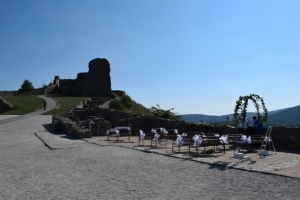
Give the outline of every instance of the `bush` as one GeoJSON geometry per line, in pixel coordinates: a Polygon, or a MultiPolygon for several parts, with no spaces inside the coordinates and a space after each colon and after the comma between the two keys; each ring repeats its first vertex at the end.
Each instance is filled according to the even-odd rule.
{"type": "Polygon", "coordinates": [[[179,113],[175,113],[173,112],[174,108],[169,109],[167,110],[161,109],[159,105],[157,103],[157,107],[153,107],[153,105],[150,109],[152,113],[153,113],[155,117],[158,117],[166,119],[175,120],[181,120],[181,116],[177,115],[179,113]]]}

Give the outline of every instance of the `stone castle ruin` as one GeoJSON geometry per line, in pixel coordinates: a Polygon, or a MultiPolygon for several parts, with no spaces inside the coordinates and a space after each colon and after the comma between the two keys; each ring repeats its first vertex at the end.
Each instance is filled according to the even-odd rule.
{"type": "MultiPolygon", "coordinates": [[[[111,88],[110,69],[110,65],[107,59],[96,58],[91,60],[88,65],[89,71],[85,73],[78,73],[76,79],[60,79],[59,75],[55,77],[53,81],[53,85],[49,87],[48,93],[57,94],[61,94],[67,96],[79,96],[102,97],[110,97],[108,98],[114,97],[111,88]]],[[[120,92],[119,90],[114,92],[120,92]]]]}

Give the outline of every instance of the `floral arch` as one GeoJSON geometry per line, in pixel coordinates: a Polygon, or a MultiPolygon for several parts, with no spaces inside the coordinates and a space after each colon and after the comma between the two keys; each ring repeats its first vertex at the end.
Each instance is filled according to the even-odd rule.
{"type": "Polygon", "coordinates": [[[244,123],[246,116],[247,112],[247,108],[249,100],[250,100],[253,102],[256,109],[256,112],[257,116],[261,116],[263,116],[259,119],[261,123],[262,122],[263,122],[267,123],[268,115],[268,111],[265,106],[265,104],[262,98],[258,95],[254,94],[251,94],[247,96],[240,96],[238,101],[236,101],[236,105],[234,111],[234,117],[233,122],[236,128],[240,121],[243,121],[244,123]],[[262,115],[261,115],[260,110],[261,107],[263,110],[262,115]],[[259,100],[262,103],[260,104],[259,105],[259,100]],[[240,110],[240,115],[239,113],[240,110]]]}

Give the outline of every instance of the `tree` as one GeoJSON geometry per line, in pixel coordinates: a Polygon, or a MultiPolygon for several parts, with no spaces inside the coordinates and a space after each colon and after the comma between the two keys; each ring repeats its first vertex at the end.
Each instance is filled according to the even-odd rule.
{"type": "Polygon", "coordinates": [[[31,82],[27,79],[25,80],[24,80],[23,84],[22,84],[20,89],[18,90],[21,92],[25,92],[27,94],[34,90],[34,88],[31,82]]]}
{"type": "Polygon", "coordinates": [[[158,107],[153,107],[153,105],[150,109],[150,111],[155,115],[153,116],[162,118],[166,119],[175,120],[180,120],[181,118],[181,116],[175,115],[179,113],[177,113],[171,112],[175,109],[173,108],[166,110],[161,109],[159,105],[157,104],[155,105],[158,107]]]}
{"type": "Polygon", "coordinates": [[[268,111],[265,107],[265,102],[264,104],[263,98],[255,94],[251,94],[247,96],[240,96],[238,101],[236,101],[236,106],[234,110],[234,125],[237,126],[240,121],[244,122],[247,114],[247,110],[248,102],[251,99],[255,106],[258,119],[262,124],[263,122],[267,123],[268,115],[268,111]],[[260,111],[260,110],[259,111],[260,107],[263,109],[262,117],[258,117],[261,116],[260,111]],[[257,102],[260,101],[261,103],[261,105],[257,102]],[[238,111],[240,110],[240,116],[238,112],[238,111]]]}

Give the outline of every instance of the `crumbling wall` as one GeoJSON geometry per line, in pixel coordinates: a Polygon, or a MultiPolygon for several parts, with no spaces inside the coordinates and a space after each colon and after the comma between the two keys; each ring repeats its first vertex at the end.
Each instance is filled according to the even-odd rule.
{"type": "Polygon", "coordinates": [[[56,115],[52,117],[52,125],[55,131],[61,131],[67,134],[74,136],[78,138],[88,138],[92,137],[92,131],[85,127],[80,127],[79,124],[74,121],[73,121],[68,117],[66,116],[56,115]]]}

